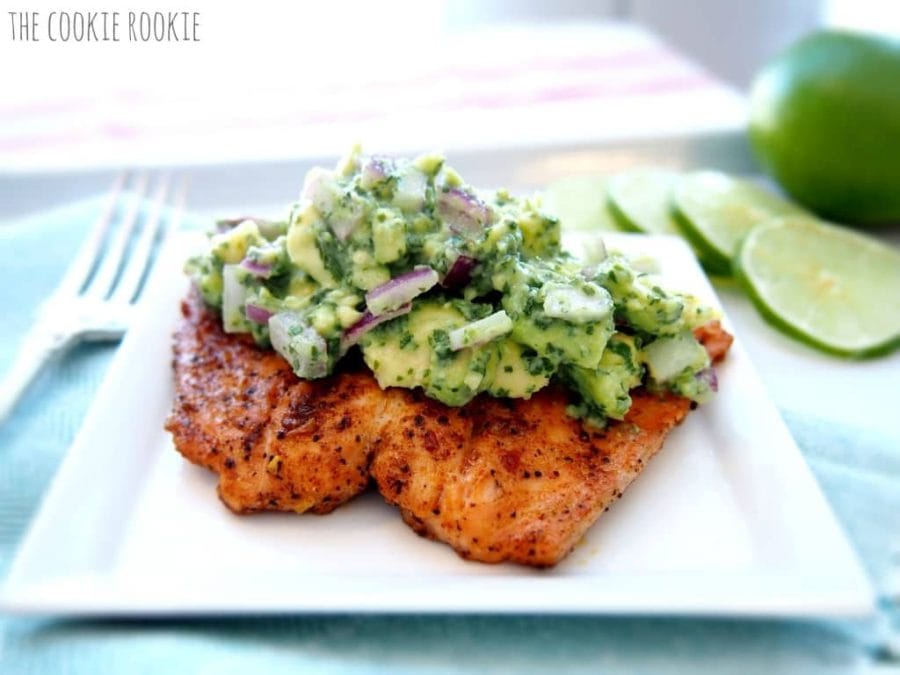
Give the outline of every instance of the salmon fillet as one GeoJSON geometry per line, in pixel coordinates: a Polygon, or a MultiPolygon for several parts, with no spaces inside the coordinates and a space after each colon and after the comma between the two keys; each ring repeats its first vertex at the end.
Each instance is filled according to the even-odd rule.
{"type": "Polygon", "coordinates": [[[174,336],[175,400],[165,428],[172,433],[175,447],[188,460],[219,474],[218,494],[231,510],[241,513],[268,510],[327,513],[365,489],[369,482],[369,464],[384,408],[389,400],[369,374],[343,374],[317,381],[300,381],[277,353],[258,348],[249,337],[223,333],[219,318],[194,297],[182,303],[182,320],[174,336]]]}
{"type": "MultiPolygon", "coordinates": [[[[653,394],[641,388],[632,392],[633,403],[623,422],[612,422],[602,431],[590,430],[566,414],[570,394],[559,387],[547,387],[527,400],[500,399],[484,396],[461,408],[449,408],[420,394],[411,396],[410,411],[389,420],[370,470],[385,500],[400,507],[404,520],[421,535],[450,544],[462,557],[487,562],[511,561],[538,567],[553,566],[566,556],[596,520],[618,498],[660,448],[669,432],[683,420],[693,405],[688,399],[671,394],[653,394]]],[[[734,339],[713,321],[696,332],[715,362],[722,359],[734,339]]]]}
{"type": "MultiPolygon", "coordinates": [[[[612,422],[605,430],[590,430],[566,414],[570,393],[559,387],[547,387],[528,400],[479,397],[462,408],[448,407],[418,391],[394,388],[382,391],[368,371],[344,373],[313,382],[299,381],[278,354],[257,348],[248,338],[223,333],[218,318],[194,299],[182,304],[183,320],[175,336],[176,399],[167,427],[172,432],[176,447],[188,460],[219,473],[219,496],[233,511],[286,510],[327,513],[365,489],[370,474],[386,501],[398,506],[405,521],[419,534],[449,544],[464,558],[492,563],[510,561],[533,566],[552,566],[565,557],[604,510],[619,497],[663,444],[665,437],[688,414],[692,403],[683,397],[633,390],[633,404],[624,422],[612,422]]],[[[716,322],[697,333],[716,361],[723,357],[732,339],[716,322]]]]}
{"type": "Polygon", "coordinates": [[[719,320],[714,320],[694,330],[695,337],[704,345],[713,363],[719,362],[724,358],[731,346],[734,340],[733,336],[723,329],[719,320]]]}
{"type": "Polygon", "coordinates": [[[671,395],[658,396],[638,389],[626,420],[601,431],[589,431],[564,411],[570,399],[567,391],[554,387],[542,390],[526,401],[483,397],[462,408],[450,408],[421,397],[406,414],[388,422],[370,470],[385,500],[400,507],[404,520],[419,534],[448,543],[463,557],[486,562],[512,561],[533,566],[552,566],[565,557],[604,510],[620,496],[662,444],[669,431],[685,417],[691,405],[689,400],[671,395]]]}

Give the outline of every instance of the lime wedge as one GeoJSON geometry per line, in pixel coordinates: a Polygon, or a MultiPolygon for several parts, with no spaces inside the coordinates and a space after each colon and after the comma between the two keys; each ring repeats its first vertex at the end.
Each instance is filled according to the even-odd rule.
{"type": "Polygon", "coordinates": [[[672,194],[675,219],[698,251],[705,267],[713,274],[731,274],[731,262],[742,240],[753,227],[774,217],[805,213],[801,209],[753,183],[713,171],[700,171],[687,174],[677,181],[672,194]]]}
{"type": "Polygon", "coordinates": [[[680,175],[669,170],[652,169],[637,169],[618,174],[612,177],[607,185],[608,205],[610,211],[621,228],[630,231],[657,234],[681,234],[672,214],[670,198],[673,186],[680,175]]]}
{"type": "Polygon", "coordinates": [[[753,229],[744,240],[735,261],[736,274],[760,312],[775,325],[787,333],[825,351],[852,357],[864,357],[884,353],[900,345],[900,251],[871,238],[838,226],[823,223],[808,216],[792,216],[771,220],[753,229]]]}
{"type": "Polygon", "coordinates": [[[606,178],[601,176],[572,176],[551,183],[544,191],[542,203],[544,210],[558,218],[563,231],[592,230],[619,230],[615,221],[608,211],[606,205],[606,178]]]}

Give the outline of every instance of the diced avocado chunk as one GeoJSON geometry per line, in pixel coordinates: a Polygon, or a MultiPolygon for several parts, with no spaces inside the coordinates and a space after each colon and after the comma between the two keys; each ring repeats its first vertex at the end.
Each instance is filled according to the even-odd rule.
{"type": "Polygon", "coordinates": [[[406,253],[406,228],[404,219],[398,214],[388,209],[378,209],[373,216],[372,227],[372,234],[375,260],[380,263],[389,263],[395,261],[406,253]]]}
{"type": "Polygon", "coordinates": [[[321,289],[315,294],[314,299],[302,312],[308,322],[320,335],[331,338],[338,338],[343,331],[361,318],[362,314],[356,307],[361,304],[362,298],[351,289],[341,286],[329,289],[321,289]]]}
{"type": "Polygon", "coordinates": [[[462,349],[455,352],[449,346],[449,332],[468,323],[467,316],[457,307],[461,301],[447,302],[442,299],[417,301],[409,314],[382,325],[363,336],[360,343],[365,361],[375,375],[380,386],[423,387],[428,395],[449,405],[462,405],[473,398],[481,388],[490,364],[494,346],[462,349]]]}
{"type": "Polygon", "coordinates": [[[221,304],[223,288],[223,278],[220,270],[213,269],[199,278],[198,287],[205,302],[212,306],[219,307],[221,304]]]}
{"type": "MultiPolygon", "coordinates": [[[[608,339],[614,331],[612,304],[608,303],[607,315],[593,314],[595,320],[587,322],[575,322],[548,316],[545,307],[548,291],[552,291],[556,284],[555,274],[551,268],[534,263],[530,265],[515,264],[493,278],[494,287],[503,292],[502,305],[514,322],[511,338],[532,348],[540,355],[558,364],[567,363],[590,369],[597,367],[608,339]]],[[[599,292],[606,294],[604,290],[591,284],[599,292]]]]}
{"type": "Polygon", "coordinates": [[[197,288],[206,304],[217,308],[221,307],[223,289],[222,264],[214,259],[210,254],[191,257],[185,265],[185,271],[192,276],[197,288]]]}
{"type": "Polygon", "coordinates": [[[685,296],[663,290],[649,275],[637,273],[621,256],[610,256],[607,260],[597,265],[595,279],[609,291],[615,304],[617,314],[636,329],[655,335],[669,335],[678,333],[685,328],[685,296]]]}
{"type": "Polygon", "coordinates": [[[331,272],[327,269],[318,244],[318,234],[324,226],[319,219],[314,206],[311,203],[297,213],[294,221],[289,227],[286,243],[288,255],[292,263],[305,272],[323,286],[332,286],[337,284],[331,272]]]}
{"type": "Polygon", "coordinates": [[[310,325],[321,335],[325,335],[333,332],[338,326],[338,319],[334,307],[328,304],[321,304],[310,312],[309,317],[310,325]]]}
{"type": "Polygon", "coordinates": [[[522,232],[524,250],[528,255],[541,256],[551,255],[559,250],[561,233],[558,219],[551,217],[540,211],[535,199],[525,199],[517,219],[518,224],[522,232]]]}
{"type": "Polygon", "coordinates": [[[623,419],[631,405],[630,389],[639,385],[641,381],[642,371],[637,350],[632,337],[617,332],[611,338],[597,368],[592,370],[574,366],[564,366],[563,378],[579,393],[583,400],[582,416],[593,417],[595,422],[604,418],[623,419]]]}
{"type": "Polygon", "coordinates": [[[421,171],[429,177],[435,176],[445,163],[445,159],[442,155],[435,153],[418,156],[411,164],[421,171]]]}
{"type": "Polygon", "coordinates": [[[488,347],[470,348],[457,351],[450,349],[448,331],[440,329],[433,331],[429,337],[431,352],[428,376],[425,380],[425,389],[428,395],[449,405],[456,406],[463,405],[472,399],[480,389],[489,365],[492,350],[488,347]]]}
{"type": "Polygon", "coordinates": [[[382,325],[364,336],[361,341],[365,361],[373,371],[381,386],[423,387],[428,395],[450,405],[463,405],[480,392],[486,391],[495,396],[527,398],[547,384],[555,370],[555,364],[508,337],[497,339],[481,346],[451,350],[449,332],[468,324],[470,318],[483,314],[486,309],[478,306],[466,308],[463,301],[423,300],[417,302],[409,314],[382,325]]]}
{"type": "Polygon", "coordinates": [[[512,336],[515,340],[534,349],[538,354],[557,364],[566,363],[592,369],[598,365],[608,338],[613,331],[612,325],[604,326],[589,324],[573,324],[555,319],[548,319],[542,316],[522,316],[514,320],[512,336]]]}
{"type": "Polygon", "coordinates": [[[226,232],[214,235],[211,240],[211,255],[224,264],[235,264],[240,262],[245,256],[249,247],[266,243],[259,231],[257,224],[251,220],[246,220],[226,232]]]}
{"type": "Polygon", "coordinates": [[[314,280],[306,273],[301,270],[295,270],[288,281],[287,290],[285,301],[293,299],[306,300],[316,291],[318,286],[314,280]]]}
{"type": "Polygon", "coordinates": [[[538,357],[536,353],[511,339],[507,338],[497,341],[494,361],[489,369],[491,377],[484,390],[496,397],[529,398],[533,394],[547,385],[555,369],[554,365],[538,357]]]}
{"type": "Polygon", "coordinates": [[[289,269],[289,260],[284,243],[284,236],[282,235],[274,241],[261,245],[256,244],[249,247],[246,253],[246,258],[254,263],[265,266],[271,269],[271,274],[279,274],[289,269]]]}
{"type": "Polygon", "coordinates": [[[375,257],[368,250],[360,249],[353,252],[351,259],[352,264],[350,275],[350,282],[356,287],[368,291],[389,281],[391,277],[389,269],[376,261],[375,257]]]}

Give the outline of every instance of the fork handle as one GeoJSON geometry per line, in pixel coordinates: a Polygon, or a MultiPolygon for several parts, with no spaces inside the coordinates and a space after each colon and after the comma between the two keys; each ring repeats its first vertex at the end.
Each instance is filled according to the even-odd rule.
{"type": "Polygon", "coordinates": [[[11,366],[0,385],[0,423],[3,423],[14,409],[19,400],[45,364],[55,356],[63,352],[73,341],[71,336],[49,333],[45,330],[37,331],[34,327],[26,334],[11,366]]]}

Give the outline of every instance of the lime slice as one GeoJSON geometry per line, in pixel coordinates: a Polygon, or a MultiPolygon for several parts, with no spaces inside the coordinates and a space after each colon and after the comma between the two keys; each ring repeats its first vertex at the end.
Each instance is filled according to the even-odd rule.
{"type": "Polygon", "coordinates": [[[542,202],[544,210],[558,218],[564,231],[589,230],[619,230],[615,221],[608,211],[606,204],[606,178],[599,176],[572,176],[554,182],[548,186],[544,192],[542,202]]]}
{"type": "Polygon", "coordinates": [[[794,216],[771,220],[755,228],[746,237],[735,260],[736,275],[757,307],[766,318],[787,333],[823,350],[846,356],[861,357],[884,353],[900,345],[900,251],[871,238],[838,226],[826,224],[807,216],[794,216]]]}
{"type": "Polygon", "coordinates": [[[705,267],[712,273],[731,274],[731,262],[742,240],[753,227],[774,217],[805,213],[801,209],[753,183],[713,171],[700,171],[687,174],[677,181],[672,194],[675,217],[681,227],[698,251],[705,267]]]}
{"type": "Polygon", "coordinates": [[[672,214],[670,198],[673,186],[680,175],[674,172],[660,169],[636,169],[612,176],[607,186],[608,203],[610,211],[622,229],[639,232],[657,234],[681,234],[672,214]]]}

